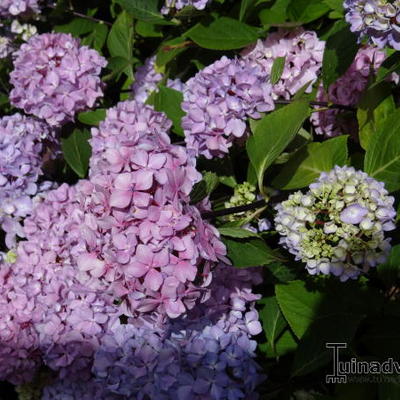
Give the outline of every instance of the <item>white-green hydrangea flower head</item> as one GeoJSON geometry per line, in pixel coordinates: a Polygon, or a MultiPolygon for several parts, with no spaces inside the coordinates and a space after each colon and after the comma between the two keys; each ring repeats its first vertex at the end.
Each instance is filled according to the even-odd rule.
{"type": "Polygon", "coordinates": [[[288,200],[276,205],[277,214],[275,218],[276,229],[281,235],[280,243],[299,260],[304,262],[309,273],[313,275],[318,274],[332,274],[339,277],[342,282],[350,278],[355,279],[363,272],[367,272],[370,268],[386,261],[390,248],[390,238],[385,238],[385,232],[395,229],[394,220],[396,213],[393,207],[394,198],[388,195],[383,183],[377,181],[366,174],[351,167],[336,167],[328,173],[322,173],[316,182],[310,185],[309,190],[305,195],[299,191],[289,196],[288,200]]]}

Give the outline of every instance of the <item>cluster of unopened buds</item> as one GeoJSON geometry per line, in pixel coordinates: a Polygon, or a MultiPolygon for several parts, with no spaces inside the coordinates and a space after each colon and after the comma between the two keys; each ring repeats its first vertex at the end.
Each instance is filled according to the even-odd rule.
{"type": "MultiPolygon", "coordinates": [[[[255,233],[261,232],[269,230],[271,225],[267,218],[260,218],[254,216],[254,209],[249,211],[241,212],[233,214],[227,216],[227,220],[231,222],[242,221],[244,222],[242,226],[243,229],[246,229],[255,233]]],[[[248,182],[244,182],[235,186],[233,195],[225,205],[226,208],[237,207],[250,204],[257,200],[258,196],[256,194],[256,187],[248,182]]]]}

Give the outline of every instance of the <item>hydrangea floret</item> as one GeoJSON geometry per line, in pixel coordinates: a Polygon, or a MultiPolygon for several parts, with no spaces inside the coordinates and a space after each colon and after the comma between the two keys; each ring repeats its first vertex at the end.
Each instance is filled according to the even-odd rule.
{"type": "Polygon", "coordinates": [[[336,167],[328,173],[322,173],[316,183],[311,184],[307,193],[297,192],[289,196],[287,200],[276,206],[277,214],[275,220],[276,230],[282,235],[280,242],[296,259],[305,262],[309,274],[332,274],[339,277],[342,282],[350,278],[355,279],[362,273],[366,272],[372,267],[385,261],[390,250],[390,238],[385,238],[385,232],[395,229],[394,220],[396,213],[393,207],[394,198],[388,195],[383,183],[377,181],[361,171],[357,171],[352,167],[336,167]]]}
{"type": "Polygon", "coordinates": [[[102,68],[106,66],[106,60],[96,51],[85,46],[81,46],[79,40],[74,38],[69,34],[57,33],[35,35],[25,42],[14,55],[14,69],[10,75],[10,81],[14,88],[10,91],[10,101],[14,106],[22,109],[26,112],[46,121],[50,126],[58,126],[73,120],[76,113],[93,107],[98,99],[103,95],[103,86],[99,76],[102,68]]]}
{"type": "Polygon", "coordinates": [[[361,39],[366,38],[372,43],[381,48],[388,46],[400,51],[400,0],[344,0],[344,6],[346,13],[345,17],[350,26],[351,31],[357,33],[361,39]]]}

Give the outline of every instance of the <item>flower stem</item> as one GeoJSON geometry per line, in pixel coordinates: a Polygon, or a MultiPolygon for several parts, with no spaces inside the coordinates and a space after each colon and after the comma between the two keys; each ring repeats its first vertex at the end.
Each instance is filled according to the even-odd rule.
{"type": "MultiPolygon", "coordinates": [[[[354,111],[357,109],[353,108],[355,107],[338,104],[326,102],[318,101],[310,101],[310,105],[315,106],[321,107],[325,107],[329,109],[333,108],[346,110],[350,111],[354,111]]],[[[283,100],[279,99],[274,101],[276,105],[277,104],[291,104],[293,100],[283,100]]]]}
{"type": "Polygon", "coordinates": [[[218,217],[239,213],[264,207],[266,206],[267,202],[263,199],[246,205],[233,207],[215,211],[209,211],[202,213],[202,217],[205,219],[212,219],[218,217]]]}
{"type": "MultiPolygon", "coordinates": [[[[90,16],[84,14],[76,11],[71,8],[69,10],[68,8],[64,10],[67,12],[68,12],[73,15],[80,18],[103,24],[110,26],[113,24],[107,21],[103,20],[90,16]]],[[[56,9],[56,6],[51,4],[49,4],[48,7],[54,9],[56,9]]]]}

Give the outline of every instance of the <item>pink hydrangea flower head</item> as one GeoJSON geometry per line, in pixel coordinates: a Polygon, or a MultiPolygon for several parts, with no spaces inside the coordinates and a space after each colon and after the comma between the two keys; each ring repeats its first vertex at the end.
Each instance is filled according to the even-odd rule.
{"type": "Polygon", "coordinates": [[[106,64],[106,60],[95,51],[85,46],[81,46],[79,41],[68,34],[58,33],[48,33],[34,36],[15,53],[14,68],[10,75],[10,82],[14,87],[10,93],[10,100],[12,104],[28,113],[45,120],[49,125],[58,126],[73,120],[76,113],[93,107],[98,99],[103,95],[103,86],[99,77],[101,70],[106,64]]]}
{"type": "Polygon", "coordinates": [[[316,81],[322,66],[322,62],[325,45],[324,41],[319,40],[316,33],[312,31],[305,31],[301,28],[294,30],[282,30],[269,34],[264,41],[260,40],[254,45],[244,51],[241,55],[252,64],[260,66],[265,76],[270,76],[274,63],[277,58],[284,57],[285,61],[283,72],[278,82],[272,86],[272,92],[274,99],[280,98],[289,99],[299,90],[309,82],[306,92],[311,92],[312,86],[316,81]]]}

